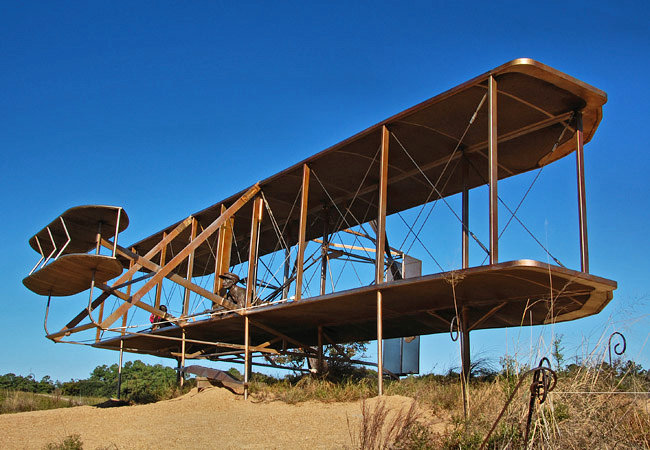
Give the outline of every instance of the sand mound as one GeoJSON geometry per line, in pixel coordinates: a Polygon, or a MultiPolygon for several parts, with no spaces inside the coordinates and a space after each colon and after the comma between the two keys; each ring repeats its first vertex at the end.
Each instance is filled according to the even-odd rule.
{"type": "MultiPolygon", "coordinates": [[[[47,443],[60,440],[71,434],[80,434],[85,449],[104,448],[229,448],[340,448],[351,444],[348,422],[355,433],[361,418],[361,402],[339,403],[308,402],[291,405],[278,401],[264,402],[253,399],[248,401],[221,388],[213,388],[198,392],[194,390],[179,398],[146,405],[105,408],[87,406],[5,415],[0,415],[0,448],[41,448],[47,443]]],[[[407,397],[384,396],[385,406],[392,411],[408,408],[413,400],[407,397]]],[[[374,408],[377,398],[367,400],[368,408],[374,408]]]]}

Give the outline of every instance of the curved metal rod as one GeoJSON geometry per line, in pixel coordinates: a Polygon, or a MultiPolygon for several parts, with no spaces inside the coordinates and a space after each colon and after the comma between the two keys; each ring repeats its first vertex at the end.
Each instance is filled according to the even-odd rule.
{"type": "Polygon", "coordinates": [[[457,322],[457,317],[455,314],[452,319],[450,323],[450,334],[452,341],[456,342],[458,340],[459,336],[459,330],[457,326],[454,330],[454,323],[457,322]],[[454,334],[455,331],[455,336],[454,334]]]}
{"type": "Polygon", "coordinates": [[[612,340],[617,334],[622,340],[622,349],[619,350],[619,346],[621,342],[616,343],[614,347],[614,353],[617,355],[622,355],[626,350],[626,340],[623,334],[619,332],[613,332],[610,336],[608,342],[609,364],[611,368],[612,364],[612,340]]]}
{"type": "Polygon", "coordinates": [[[44,320],[44,328],[46,335],[49,335],[50,334],[47,327],[47,323],[49,314],[50,303],[51,299],[51,290],[50,293],[49,292],[48,297],[46,309],[44,320]]]}
{"type": "MultiPolygon", "coordinates": [[[[485,448],[488,441],[524,380],[530,373],[534,374],[533,381],[530,386],[531,394],[531,403],[534,407],[534,402],[535,398],[540,398],[540,405],[546,399],[547,393],[553,390],[557,383],[557,373],[550,368],[543,366],[544,360],[550,364],[547,358],[542,358],[538,367],[529,370],[521,376],[518,383],[499,414],[492,427],[486,436],[480,448],[481,450],[485,448]],[[549,379],[549,373],[551,377],[549,379]]],[[[529,417],[527,422],[526,443],[528,439],[528,429],[530,424],[530,420],[532,416],[531,410],[529,408],[529,417]]]]}
{"type": "Polygon", "coordinates": [[[87,308],[87,314],[90,321],[95,327],[100,329],[103,331],[106,329],[102,328],[100,323],[96,322],[92,316],[92,309],[93,292],[95,285],[95,277],[96,269],[93,269],[89,296],[89,300],[87,308]]]}

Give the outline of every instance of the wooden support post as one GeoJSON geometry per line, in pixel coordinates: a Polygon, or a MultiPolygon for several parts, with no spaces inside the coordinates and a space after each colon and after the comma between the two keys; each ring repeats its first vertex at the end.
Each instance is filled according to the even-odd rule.
{"type": "MultiPolygon", "coordinates": [[[[154,308],[159,309],[161,301],[162,287],[163,279],[156,286],[154,308]]],[[[160,255],[160,266],[162,267],[165,265],[166,261],[167,245],[162,247],[160,255]]],[[[167,236],[166,232],[163,232],[163,239],[167,236]]],[[[128,289],[128,294],[130,294],[130,284],[128,289]]]]}
{"type": "MultiPolygon", "coordinates": [[[[194,263],[195,249],[189,252],[187,263],[186,279],[191,282],[192,278],[193,268],[194,263]]],[[[183,307],[182,317],[187,316],[189,309],[190,297],[191,291],[186,286],[184,294],[183,307]]],[[[196,237],[198,226],[198,220],[193,217],[192,220],[191,230],[188,245],[193,242],[196,237]]],[[[159,281],[162,282],[162,279],[159,281]]]]}
{"type": "Polygon", "coordinates": [[[490,250],[489,261],[490,265],[498,263],[498,192],[497,188],[498,180],[498,159],[497,142],[498,138],[497,127],[497,83],[493,76],[490,76],[488,80],[488,134],[489,188],[489,238],[490,250]]]}
{"type": "MultiPolygon", "coordinates": [[[[222,288],[223,281],[219,276],[229,271],[231,256],[233,235],[234,217],[232,217],[220,227],[219,232],[216,252],[215,257],[215,275],[213,292],[218,295],[222,288]]],[[[221,213],[223,214],[226,209],[225,205],[221,205],[221,213]]]]}
{"type": "MultiPolygon", "coordinates": [[[[377,221],[376,258],[376,285],[378,286],[384,283],[384,258],[386,235],[387,184],[388,180],[388,161],[389,141],[390,135],[386,126],[382,126],[381,149],[380,176],[377,221]]],[[[383,395],[383,304],[382,292],[378,288],[377,293],[377,338],[378,396],[383,395]]]]}
{"type": "Polygon", "coordinates": [[[304,255],[306,246],[305,237],[307,221],[308,201],[309,188],[310,170],[306,163],[303,167],[303,175],[301,193],[301,203],[299,229],[298,248],[297,260],[296,285],[295,300],[298,301],[301,299],[302,291],[303,275],[304,255]]]}
{"type": "Polygon", "coordinates": [[[578,194],[579,225],[580,239],[581,271],[587,273],[589,272],[589,261],[587,231],[586,202],[585,175],[583,140],[583,127],[582,112],[576,112],[576,158],[577,172],[578,194]]]}
{"type": "Polygon", "coordinates": [[[102,223],[101,220],[98,224],[98,230],[96,234],[96,250],[95,254],[98,255],[100,254],[101,243],[102,229],[102,223]]]}
{"type": "Polygon", "coordinates": [[[249,392],[249,383],[250,381],[249,377],[250,371],[250,334],[249,319],[246,315],[244,318],[244,343],[245,347],[244,364],[244,399],[247,400],[249,392]]]}
{"type": "Polygon", "coordinates": [[[122,317],[121,334],[124,335],[126,334],[126,328],[128,321],[128,311],[126,311],[123,315],[122,317]]]}
{"type": "MultiPolygon", "coordinates": [[[[126,333],[126,329],[128,317],[128,312],[129,311],[125,312],[122,318],[122,325],[121,334],[123,337],[126,333]]],[[[128,284],[126,289],[126,296],[130,296],[131,292],[132,284],[128,284]]],[[[134,265],[135,264],[133,260],[131,260],[129,264],[129,270],[130,268],[131,270],[134,265]]],[[[132,274],[128,281],[131,282],[133,277],[132,274]]],[[[136,251],[134,247],[132,247],[132,251],[136,251]]]]}
{"type": "Polygon", "coordinates": [[[259,234],[259,229],[262,218],[263,208],[263,200],[261,197],[257,197],[254,202],[253,207],[253,212],[251,222],[251,226],[248,261],[248,274],[246,286],[246,308],[250,307],[254,302],[256,293],[257,261],[258,254],[257,254],[259,234]]]}
{"type": "Polygon", "coordinates": [[[463,155],[461,165],[462,163],[462,176],[463,180],[462,201],[462,268],[464,269],[469,267],[469,186],[469,162],[466,155],[463,155]]]}

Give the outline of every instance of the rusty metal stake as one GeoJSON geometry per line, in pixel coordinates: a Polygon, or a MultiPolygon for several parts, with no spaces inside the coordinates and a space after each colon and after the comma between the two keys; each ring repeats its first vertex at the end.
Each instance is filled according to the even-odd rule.
{"type": "Polygon", "coordinates": [[[494,423],[491,429],[486,436],[480,448],[481,450],[485,448],[490,438],[524,380],[530,373],[534,374],[533,381],[530,386],[531,396],[525,436],[525,441],[527,444],[530,424],[532,421],[532,413],[534,406],[534,399],[540,399],[540,404],[545,401],[547,394],[555,388],[557,381],[557,374],[549,367],[543,366],[544,362],[550,363],[547,358],[542,358],[538,367],[531,369],[523,374],[514,389],[494,423]]]}

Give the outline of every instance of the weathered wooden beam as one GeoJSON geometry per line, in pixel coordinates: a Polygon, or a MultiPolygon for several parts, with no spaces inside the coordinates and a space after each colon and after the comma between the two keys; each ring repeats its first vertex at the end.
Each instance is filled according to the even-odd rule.
{"type": "MultiPolygon", "coordinates": [[[[128,320],[128,310],[122,317],[122,329],[121,334],[124,335],[126,331],[126,328],[128,320]]],[[[128,284],[126,293],[128,297],[131,295],[131,284],[128,284]]],[[[122,356],[123,350],[123,339],[120,343],[120,356],[122,356]]],[[[129,264],[129,269],[131,269],[135,263],[132,259],[129,264]]],[[[154,305],[157,310],[160,306],[159,298],[157,304],[154,305]]],[[[131,251],[135,252],[135,248],[131,247],[131,251]]],[[[163,253],[166,249],[166,246],[163,247],[163,253]]],[[[114,247],[114,251],[117,245],[115,242],[114,247]]],[[[132,281],[132,277],[131,279],[128,281],[132,281]]]]}
{"type": "MultiPolygon", "coordinates": [[[[176,283],[185,288],[186,288],[199,295],[209,299],[214,303],[229,309],[234,309],[238,306],[224,298],[205,289],[189,281],[180,275],[173,273],[169,273],[166,277],[171,281],[176,283]]],[[[121,255],[127,258],[138,262],[143,267],[154,272],[161,270],[161,266],[158,265],[133,252],[129,251],[118,245],[117,248],[117,252],[121,255]]],[[[107,241],[103,241],[102,244],[111,244],[107,241]]]]}
{"type": "Polygon", "coordinates": [[[132,296],[130,301],[123,304],[101,324],[102,328],[107,328],[121,315],[132,306],[135,302],[140,300],[149,290],[170,273],[184,260],[188,257],[191,252],[197,248],[208,238],[228,219],[233,215],[259,191],[259,183],[252,187],[227,209],[225,213],[221,215],[206,228],[190,243],[174,257],[164,266],[132,296]]]}
{"type": "MultiPolygon", "coordinates": [[[[231,259],[232,243],[233,237],[234,217],[231,217],[220,227],[217,246],[217,251],[215,257],[215,275],[213,292],[217,294],[222,290],[223,281],[219,276],[229,271],[231,259]]],[[[223,214],[226,210],[225,205],[221,205],[221,213],[223,214]]]]}
{"type": "MultiPolygon", "coordinates": [[[[62,336],[68,333],[79,324],[82,320],[88,316],[89,312],[93,310],[105,301],[110,295],[106,293],[102,293],[98,298],[93,301],[90,307],[83,310],[58,332],[47,336],[51,339],[62,336]]],[[[147,260],[152,258],[165,246],[174,239],[186,228],[191,224],[191,218],[189,217],[180,223],[165,237],[148,252],[143,258],[147,260]]],[[[113,286],[119,285],[130,279],[142,266],[136,263],[114,283],[113,286]]],[[[91,324],[91,327],[95,325],[91,324]]]]}
{"type": "MultiPolygon", "coordinates": [[[[189,252],[187,265],[186,278],[191,283],[192,278],[194,262],[195,250],[189,252]]],[[[189,308],[190,294],[191,290],[187,287],[185,287],[183,303],[182,316],[183,317],[187,316],[189,308]]],[[[196,237],[198,223],[197,219],[193,216],[189,242],[190,244],[196,237]]],[[[164,267],[164,263],[160,265],[164,267]]],[[[159,283],[162,282],[162,278],[159,283]]]]}
{"type": "MultiPolygon", "coordinates": [[[[155,308],[159,309],[161,300],[162,288],[162,280],[156,285],[155,298],[155,302],[154,304],[155,308]]],[[[165,265],[166,261],[167,245],[164,245],[161,251],[160,260],[160,265],[163,266],[165,265]]],[[[166,236],[166,233],[163,231],[163,240],[166,236]]],[[[130,295],[130,290],[129,293],[130,295]]]]}
{"type": "Polygon", "coordinates": [[[246,307],[250,307],[255,297],[255,287],[257,276],[257,257],[258,241],[259,237],[258,233],[260,223],[262,219],[263,209],[263,200],[261,197],[257,197],[254,202],[251,223],[248,262],[248,273],[246,287],[246,307]]]}

